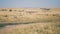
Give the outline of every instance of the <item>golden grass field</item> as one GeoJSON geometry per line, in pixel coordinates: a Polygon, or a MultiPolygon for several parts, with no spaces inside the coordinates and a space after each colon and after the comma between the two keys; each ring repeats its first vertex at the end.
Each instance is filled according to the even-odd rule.
{"type": "Polygon", "coordinates": [[[60,8],[0,8],[0,34],[60,34],[60,8]]]}
{"type": "Polygon", "coordinates": [[[15,23],[15,22],[19,23],[24,22],[22,23],[27,22],[40,22],[38,21],[43,22],[48,22],[46,21],[52,22],[57,21],[55,22],[60,21],[60,8],[54,8],[50,9],[42,8],[1,8],[0,11],[0,22],[5,23],[10,23],[8,22],[13,23],[11,22],[15,23]]]}

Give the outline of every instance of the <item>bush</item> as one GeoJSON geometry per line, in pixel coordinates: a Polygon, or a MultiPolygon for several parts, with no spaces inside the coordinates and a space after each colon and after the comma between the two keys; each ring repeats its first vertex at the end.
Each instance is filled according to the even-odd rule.
{"type": "Polygon", "coordinates": [[[1,9],[0,11],[7,11],[7,9],[1,9]]]}
{"type": "Polygon", "coordinates": [[[8,11],[13,11],[11,9],[8,11]]]}

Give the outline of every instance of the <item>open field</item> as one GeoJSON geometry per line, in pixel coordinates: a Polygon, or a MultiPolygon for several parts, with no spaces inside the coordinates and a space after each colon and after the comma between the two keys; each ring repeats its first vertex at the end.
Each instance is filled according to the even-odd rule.
{"type": "Polygon", "coordinates": [[[60,21],[60,8],[46,8],[48,9],[44,8],[0,8],[0,23],[13,23],[11,22],[16,23],[14,22],[18,23],[22,23],[21,22],[23,23],[30,22],[56,22],[60,21]]]}
{"type": "Polygon", "coordinates": [[[60,34],[60,8],[0,8],[0,34],[60,34]]]}

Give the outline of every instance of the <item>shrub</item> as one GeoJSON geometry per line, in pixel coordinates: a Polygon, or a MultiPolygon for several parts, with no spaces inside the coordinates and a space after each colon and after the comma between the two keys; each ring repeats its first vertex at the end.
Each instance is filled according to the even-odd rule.
{"type": "Polygon", "coordinates": [[[13,11],[11,9],[8,11],[13,11]]]}
{"type": "Polygon", "coordinates": [[[7,9],[1,9],[0,11],[7,11],[7,9]]]}

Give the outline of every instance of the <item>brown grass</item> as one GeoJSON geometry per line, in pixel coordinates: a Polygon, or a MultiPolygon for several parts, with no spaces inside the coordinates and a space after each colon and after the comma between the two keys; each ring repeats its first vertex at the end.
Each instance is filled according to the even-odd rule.
{"type": "Polygon", "coordinates": [[[50,9],[44,8],[0,8],[0,34],[60,34],[60,8],[48,8],[50,9]]]}
{"type": "Polygon", "coordinates": [[[59,25],[54,23],[36,23],[34,24],[27,24],[23,25],[25,24],[18,25],[8,26],[3,27],[5,28],[0,29],[0,34],[59,34],[60,32],[60,25],[59,27],[60,23],[59,25]]]}
{"type": "MultiPolygon", "coordinates": [[[[60,21],[60,9],[58,8],[53,9],[55,8],[52,9],[51,7],[48,11],[46,8],[42,9],[38,8],[15,8],[17,9],[13,8],[4,8],[8,10],[6,11],[0,11],[0,22],[4,23],[15,22],[20,22],[18,23],[25,22],[53,22],[57,21],[55,22],[60,21]],[[11,10],[11,11],[10,12],[10,10],[11,10]],[[15,10],[16,10],[16,11],[15,12],[15,10]],[[6,16],[8,17],[5,17],[6,16]]],[[[2,9],[3,9],[3,8],[2,7],[2,9]]],[[[1,9],[0,8],[0,10],[1,10],[1,9]]]]}

